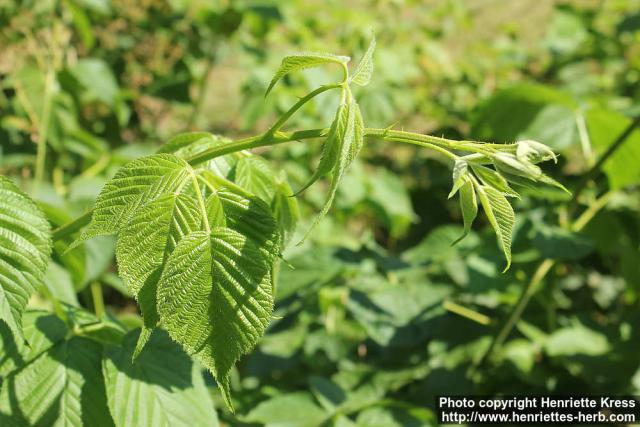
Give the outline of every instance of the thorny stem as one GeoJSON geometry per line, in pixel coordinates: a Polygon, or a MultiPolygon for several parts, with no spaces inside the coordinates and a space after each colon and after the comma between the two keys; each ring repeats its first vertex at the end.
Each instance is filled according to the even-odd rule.
{"type": "MultiPolygon", "coordinates": [[[[327,85],[312,92],[295,105],[275,124],[266,132],[260,135],[246,138],[213,147],[186,159],[188,163],[194,166],[218,157],[236,152],[267,146],[272,146],[288,142],[319,138],[326,136],[330,129],[313,129],[290,132],[282,132],[278,130],[286,121],[283,117],[289,118],[310,98],[323,92],[341,86],[339,85],[327,85]]],[[[444,138],[403,131],[375,128],[365,128],[365,137],[374,137],[388,141],[405,143],[429,148],[439,152],[454,160],[459,157],[448,150],[462,151],[482,154],[491,153],[499,147],[509,148],[508,145],[493,144],[468,141],[455,141],[444,138]]],[[[90,222],[92,211],[86,213],[53,231],[53,240],[58,240],[79,230],[90,222]]]]}

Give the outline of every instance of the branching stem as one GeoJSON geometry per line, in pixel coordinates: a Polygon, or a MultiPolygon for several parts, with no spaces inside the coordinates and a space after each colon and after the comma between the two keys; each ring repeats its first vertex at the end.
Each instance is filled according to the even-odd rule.
{"type": "MultiPolygon", "coordinates": [[[[340,84],[324,86],[310,93],[303,98],[278,120],[268,131],[261,135],[246,138],[231,142],[211,148],[186,159],[188,163],[194,166],[218,157],[236,152],[267,146],[272,146],[288,142],[321,138],[328,133],[330,129],[313,129],[290,132],[280,132],[279,130],[286,121],[307,101],[323,92],[340,87],[340,84]]],[[[412,144],[432,149],[454,160],[459,157],[452,150],[483,154],[492,153],[500,144],[487,144],[468,141],[456,141],[438,137],[403,131],[375,128],[366,128],[364,136],[378,138],[388,141],[412,144]]],[[[79,217],[53,231],[53,241],[58,240],[79,230],[90,222],[92,212],[89,211],[79,217]]]]}

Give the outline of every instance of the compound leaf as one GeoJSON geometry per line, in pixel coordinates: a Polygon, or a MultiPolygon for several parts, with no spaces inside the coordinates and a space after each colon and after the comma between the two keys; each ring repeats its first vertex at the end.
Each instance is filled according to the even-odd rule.
{"type": "Polygon", "coordinates": [[[149,337],[151,329],[155,327],[158,321],[156,306],[156,286],[166,259],[181,239],[192,231],[202,229],[203,217],[196,198],[189,194],[179,194],[171,193],[160,197],[144,205],[135,212],[128,223],[120,230],[117,243],[116,252],[119,273],[131,294],[137,299],[144,321],[144,326],[137,354],[149,337]]]}
{"type": "Polygon", "coordinates": [[[515,215],[513,209],[504,195],[495,188],[487,186],[477,186],[479,198],[487,217],[495,232],[499,243],[507,261],[504,271],[509,269],[511,262],[511,244],[513,228],[515,221],[515,215]]]}
{"type": "Polygon", "coordinates": [[[269,94],[269,93],[277,82],[288,73],[300,70],[319,66],[328,63],[335,63],[344,65],[350,61],[350,57],[336,55],[324,53],[309,52],[307,53],[301,53],[287,56],[283,59],[279,68],[272,79],[266,92],[265,96],[269,94]]]}
{"type": "Polygon", "coordinates": [[[154,200],[137,210],[126,225],[120,230],[116,250],[119,273],[130,292],[136,296],[150,276],[162,266],[168,254],[172,252],[180,239],[191,232],[202,228],[202,215],[195,197],[187,194],[175,194],[171,193],[154,200]]]}
{"type": "Polygon", "coordinates": [[[252,240],[230,228],[219,227],[207,232],[194,232],[179,242],[176,248],[171,254],[158,284],[158,305],[161,321],[173,339],[180,343],[187,352],[213,372],[228,408],[232,408],[230,392],[229,373],[235,362],[244,354],[251,350],[263,334],[270,319],[273,308],[273,292],[271,278],[272,263],[252,240]]]}
{"type": "Polygon", "coordinates": [[[376,45],[376,41],[375,37],[373,37],[363,57],[351,77],[350,81],[357,84],[361,86],[366,86],[370,82],[373,71],[373,61],[372,57],[375,50],[376,45]]]}
{"type": "Polygon", "coordinates": [[[42,212],[33,201],[7,178],[0,176],[0,319],[6,323],[16,337],[22,337],[22,316],[29,298],[36,288],[42,284],[51,251],[50,226],[42,212]]]}

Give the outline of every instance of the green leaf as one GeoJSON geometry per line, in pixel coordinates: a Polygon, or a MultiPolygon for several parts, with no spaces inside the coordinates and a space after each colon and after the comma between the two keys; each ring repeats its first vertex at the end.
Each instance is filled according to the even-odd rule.
{"type": "MultiPolygon", "coordinates": [[[[231,141],[216,135],[205,132],[192,132],[180,134],[172,138],[158,150],[158,153],[171,153],[183,159],[188,159],[207,150],[223,146],[231,141]]],[[[228,176],[235,164],[245,155],[239,151],[222,156],[216,157],[201,164],[199,166],[210,170],[222,176],[228,176]]]]}
{"type": "Polygon", "coordinates": [[[171,193],[160,197],[143,206],[135,212],[130,220],[119,232],[116,253],[119,273],[129,291],[137,300],[143,317],[145,329],[141,335],[142,340],[139,344],[140,350],[152,329],[156,326],[158,319],[156,304],[156,287],[165,262],[180,240],[189,233],[202,229],[204,219],[196,198],[192,195],[171,193]]]}
{"type": "Polygon", "coordinates": [[[453,197],[460,188],[466,183],[468,179],[467,175],[468,171],[468,163],[465,161],[460,159],[456,159],[454,164],[453,171],[453,185],[448,197],[449,198],[453,197]]]}
{"type": "Polygon", "coordinates": [[[464,228],[463,234],[455,241],[451,244],[453,245],[457,243],[468,235],[471,229],[471,226],[477,215],[478,208],[475,190],[472,182],[467,179],[465,183],[460,188],[460,203],[461,211],[463,216],[464,228]]]}
{"type": "Polygon", "coordinates": [[[349,109],[347,104],[340,104],[338,108],[330,129],[322,148],[321,158],[317,168],[309,180],[296,193],[296,195],[300,194],[319,179],[331,172],[335,167],[339,160],[340,152],[340,148],[345,135],[349,120],[349,109]]]}
{"type": "Polygon", "coordinates": [[[594,247],[593,242],[584,235],[567,230],[558,226],[553,226],[542,223],[536,224],[534,228],[535,234],[531,240],[531,244],[540,252],[541,257],[562,260],[577,260],[583,258],[593,251],[594,247]]]}
{"type": "Polygon", "coordinates": [[[493,157],[493,161],[497,171],[502,173],[520,176],[534,181],[539,179],[543,176],[541,169],[537,166],[527,161],[523,161],[514,155],[509,153],[496,153],[493,157]]]}
{"type": "Polygon", "coordinates": [[[189,177],[191,168],[185,161],[171,154],[156,154],[132,161],[121,168],[111,181],[107,183],[100,193],[95,204],[90,224],[83,232],[80,237],[72,246],[76,246],[85,240],[100,235],[115,234],[124,225],[128,222],[130,217],[143,201],[147,202],[156,198],[163,194],[174,191],[183,185],[189,177]]]}
{"type": "Polygon", "coordinates": [[[115,107],[118,99],[119,89],[117,81],[110,66],[106,62],[101,59],[95,58],[80,58],[77,62],[69,71],[81,86],[85,89],[79,92],[82,99],[87,102],[98,101],[102,102],[111,107],[115,107]]]}
{"type": "Polygon", "coordinates": [[[294,193],[286,179],[283,179],[278,182],[273,200],[271,204],[271,208],[274,217],[279,225],[284,244],[289,240],[295,231],[300,215],[300,213],[297,199],[290,196],[294,193]]]}
{"type": "MultiPolygon", "coordinates": [[[[603,166],[603,170],[607,177],[610,188],[614,190],[640,183],[640,169],[637,162],[640,157],[640,132],[637,128],[629,135],[627,139],[611,156],[603,166]]],[[[589,109],[586,115],[587,128],[595,152],[600,155],[605,152],[616,139],[631,123],[630,119],[614,111],[599,108],[589,109]]]]}
{"type": "Polygon", "coordinates": [[[158,198],[138,209],[127,224],[120,230],[116,251],[119,273],[130,292],[136,297],[151,275],[160,269],[168,256],[182,238],[193,231],[202,229],[202,215],[196,198],[187,194],[175,194],[171,193],[158,198]]]}
{"type": "MultiPolygon", "coordinates": [[[[364,125],[358,104],[353,101],[340,107],[336,119],[338,123],[335,128],[335,134],[330,142],[329,136],[326,145],[331,144],[329,148],[330,152],[327,156],[323,155],[318,170],[324,174],[329,167],[329,162],[334,163],[331,168],[332,174],[331,181],[327,197],[320,212],[316,217],[310,228],[301,242],[302,243],[319,222],[323,219],[331,207],[337,191],[341,178],[359,153],[363,145],[364,139],[364,125]]],[[[312,180],[319,174],[317,170],[312,180]]]]}
{"type": "MultiPolygon", "coordinates": [[[[367,175],[368,184],[367,182],[368,189],[367,200],[375,206],[382,216],[392,236],[396,238],[400,238],[406,234],[411,224],[417,217],[413,207],[408,189],[403,180],[397,175],[383,168],[380,168],[374,172],[367,175]]],[[[351,186],[348,190],[353,191],[351,186]]]]}
{"type": "Polygon", "coordinates": [[[50,261],[44,279],[44,283],[53,297],[60,301],[73,306],[79,306],[71,276],[68,271],[56,262],[50,261]]]}
{"type": "MultiPolygon", "coordinates": [[[[262,158],[258,156],[249,156],[241,159],[237,162],[234,174],[234,182],[253,195],[258,197],[269,205],[273,215],[279,227],[283,241],[288,240],[295,228],[299,217],[299,211],[297,199],[291,196],[293,192],[283,171],[278,177],[272,167],[262,158]]],[[[267,206],[262,206],[263,211],[267,206]]],[[[266,214],[271,217],[271,212],[266,214]]]]}
{"type": "Polygon", "coordinates": [[[114,426],[107,407],[101,370],[102,346],[94,341],[83,337],[73,336],[62,321],[57,317],[40,312],[30,312],[25,315],[25,338],[31,343],[31,347],[23,346],[12,341],[3,340],[3,354],[11,354],[13,359],[18,361],[3,379],[2,390],[0,394],[0,424],[20,426],[30,425],[99,426],[114,426]]]}
{"type": "Polygon", "coordinates": [[[280,254],[281,240],[279,229],[267,203],[212,170],[204,169],[193,170],[186,162],[172,154],[156,154],[124,166],[103,189],[95,211],[100,219],[89,233],[109,231],[118,234],[117,251],[118,268],[128,290],[136,297],[144,318],[143,329],[131,354],[134,358],[144,353],[145,344],[153,340],[152,330],[159,322],[168,328],[170,335],[206,365],[216,376],[227,405],[231,407],[228,375],[235,361],[254,346],[269,321],[273,303],[271,273],[274,262],[280,254]],[[205,236],[205,246],[193,244],[198,236],[205,236]],[[208,293],[197,293],[207,286],[208,293]],[[201,340],[195,345],[193,339],[201,340]]]}
{"type": "Polygon", "coordinates": [[[310,377],[309,381],[310,389],[320,404],[328,411],[332,412],[346,400],[346,392],[338,385],[332,381],[323,377],[315,376],[316,375],[310,377]]]}
{"type": "Polygon", "coordinates": [[[187,352],[213,372],[228,408],[232,408],[229,377],[230,371],[237,360],[254,347],[269,322],[273,308],[273,291],[270,274],[272,262],[252,240],[230,228],[218,227],[208,232],[194,232],[179,242],[176,248],[171,254],[158,284],[158,308],[161,320],[174,340],[180,343],[187,352]]]}
{"type": "Polygon", "coordinates": [[[230,228],[247,237],[257,246],[264,257],[272,263],[280,254],[280,245],[281,239],[277,224],[268,205],[260,199],[254,196],[244,194],[240,194],[227,187],[223,187],[216,194],[220,201],[224,214],[226,227],[230,228]]]}
{"type": "Polygon", "coordinates": [[[564,356],[568,357],[581,355],[586,356],[599,356],[607,354],[612,349],[606,335],[588,328],[580,323],[574,325],[558,329],[551,334],[545,343],[545,350],[548,355],[552,357],[557,357],[564,356]]]}
{"type": "Polygon", "coordinates": [[[288,73],[318,66],[329,63],[335,63],[344,65],[350,61],[349,57],[323,53],[307,52],[309,53],[301,53],[287,56],[283,59],[279,68],[275,74],[268,87],[265,96],[268,95],[271,90],[278,81],[288,73]]]}
{"type": "Polygon", "coordinates": [[[217,415],[199,369],[176,343],[171,340],[165,331],[157,330],[137,359],[132,364],[132,354],[138,337],[134,330],[124,338],[122,346],[106,348],[102,366],[109,409],[117,427],[140,426],[166,427],[187,425],[208,426],[218,426],[217,415]]]}
{"type": "Polygon", "coordinates": [[[549,160],[553,160],[557,164],[557,154],[547,146],[536,141],[530,140],[516,141],[516,157],[522,162],[533,163],[537,163],[549,160]]]}
{"type": "Polygon", "coordinates": [[[507,261],[504,271],[509,269],[511,262],[511,244],[513,228],[515,221],[515,215],[513,209],[506,198],[500,191],[488,186],[478,186],[477,189],[479,198],[486,215],[496,234],[498,241],[507,261]]]}
{"type": "Polygon", "coordinates": [[[42,284],[47,267],[51,250],[50,226],[42,212],[33,201],[7,178],[0,176],[0,319],[5,322],[17,338],[22,338],[22,316],[31,295],[42,284]]]}
{"type": "Polygon", "coordinates": [[[236,165],[235,176],[234,182],[252,194],[257,196],[267,203],[271,203],[276,192],[275,174],[270,165],[263,159],[257,156],[250,156],[240,159],[236,165]]]}
{"type": "Polygon", "coordinates": [[[257,405],[249,413],[243,420],[244,422],[260,424],[266,427],[278,427],[282,426],[291,427],[319,427],[331,415],[317,405],[310,394],[299,392],[274,397],[257,405]]]}
{"type": "Polygon", "coordinates": [[[158,149],[157,153],[162,153],[183,154],[186,148],[197,144],[195,143],[206,141],[208,142],[213,141],[217,141],[217,137],[211,133],[205,132],[188,132],[179,134],[173,137],[166,143],[158,149]]]}
{"type": "Polygon", "coordinates": [[[376,44],[375,35],[371,41],[364,55],[360,62],[357,66],[350,79],[350,81],[357,84],[361,86],[366,86],[370,82],[374,67],[372,58],[375,50],[376,44]]]}
{"type": "Polygon", "coordinates": [[[472,168],[477,177],[487,186],[489,186],[506,195],[513,197],[519,197],[518,193],[513,190],[509,185],[506,179],[499,173],[489,168],[479,165],[473,165],[472,163],[472,168]]]}

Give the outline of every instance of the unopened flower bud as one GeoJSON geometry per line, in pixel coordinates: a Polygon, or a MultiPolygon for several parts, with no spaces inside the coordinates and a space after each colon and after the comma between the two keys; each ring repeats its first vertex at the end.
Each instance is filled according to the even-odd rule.
{"type": "Polygon", "coordinates": [[[543,175],[541,169],[533,164],[526,160],[524,161],[513,155],[508,153],[498,153],[493,156],[494,164],[497,170],[505,173],[525,177],[533,180],[537,180],[543,175]]]}
{"type": "Polygon", "coordinates": [[[553,159],[557,164],[557,158],[555,153],[546,145],[532,140],[524,140],[516,142],[517,147],[516,152],[516,157],[521,161],[527,163],[537,163],[553,159]]]}

